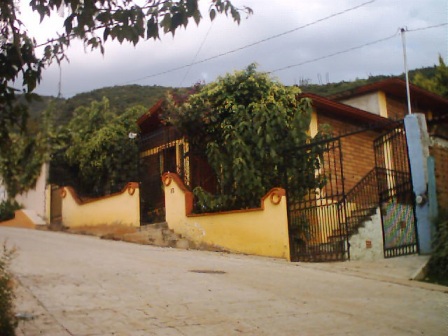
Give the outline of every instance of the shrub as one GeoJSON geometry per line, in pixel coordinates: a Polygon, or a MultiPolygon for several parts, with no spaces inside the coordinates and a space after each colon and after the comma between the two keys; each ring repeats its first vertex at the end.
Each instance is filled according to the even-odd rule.
{"type": "Polygon", "coordinates": [[[13,304],[14,296],[12,276],[9,269],[11,261],[16,252],[15,248],[8,249],[6,242],[3,243],[3,248],[0,255],[0,335],[6,336],[15,335],[15,329],[17,325],[17,320],[14,315],[13,304]]]}
{"type": "Polygon", "coordinates": [[[14,218],[15,214],[14,215],[15,211],[16,210],[20,208],[17,202],[8,200],[0,203],[0,222],[3,221],[9,220],[14,218]]]}
{"type": "Polygon", "coordinates": [[[435,222],[436,228],[436,232],[435,239],[433,245],[433,253],[428,264],[428,275],[430,280],[435,282],[439,282],[443,284],[448,286],[448,210],[443,210],[439,215],[435,222]]]}

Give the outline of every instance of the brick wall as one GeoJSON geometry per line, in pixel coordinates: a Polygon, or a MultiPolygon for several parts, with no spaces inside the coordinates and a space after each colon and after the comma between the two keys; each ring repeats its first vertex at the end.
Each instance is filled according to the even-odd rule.
{"type": "Polygon", "coordinates": [[[430,154],[434,157],[435,161],[435,173],[436,181],[437,197],[439,208],[448,209],[448,148],[440,146],[435,144],[430,149],[430,154]]]}
{"type": "Polygon", "coordinates": [[[387,106],[388,118],[394,120],[400,120],[404,118],[407,113],[407,106],[406,102],[401,101],[397,100],[394,99],[389,96],[387,96],[387,106]]]}
{"type": "MultiPolygon", "coordinates": [[[[374,139],[379,136],[379,133],[371,131],[367,131],[345,137],[341,139],[343,162],[343,171],[345,183],[345,192],[347,192],[357,184],[375,165],[375,161],[373,145],[374,139]]],[[[342,133],[345,133],[346,128],[354,127],[345,121],[336,120],[327,116],[318,115],[318,125],[326,124],[331,126],[335,135],[342,133]]]]}
{"type": "MultiPolygon", "coordinates": [[[[408,109],[406,100],[398,100],[390,96],[387,96],[387,106],[388,118],[395,120],[400,120],[404,118],[408,113],[408,109]]],[[[429,111],[422,106],[418,101],[414,100],[415,101],[411,101],[411,108],[413,113],[425,113],[427,120],[429,117],[429,111]]],[[[412,95],[411,98],[412,100],[412,95]]]]}

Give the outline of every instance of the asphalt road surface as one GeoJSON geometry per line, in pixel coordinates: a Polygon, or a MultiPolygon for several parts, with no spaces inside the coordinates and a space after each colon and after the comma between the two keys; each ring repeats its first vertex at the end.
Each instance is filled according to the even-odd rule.
{"type": "Polygon", "coordinates": [[[13,263],[13,270],[19,282],[17,290],[17,310],[24,319],[19,325],[18,335],[264,335],[448,335],[448,294],[442,290],[422,287],[406,281],[389,281],[386,274],[382,277],[359,276],[349,272],[345,273],[339,265],[290,263],[283,260],[209,252],[180,250],[102,240],[90,237],[34,230],[0,227],[0,242],[8,237],[8,245],[17,245],[19,252],[13,263]]]}

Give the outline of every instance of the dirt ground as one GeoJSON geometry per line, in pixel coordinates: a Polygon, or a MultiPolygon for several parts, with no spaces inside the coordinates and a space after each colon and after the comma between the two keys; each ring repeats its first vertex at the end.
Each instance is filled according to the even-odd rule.
{"type": "Polygon", "coordinates": [[[19,283],[17,309],[26,319],[19,323],[18,335],[247,335],[448,335],[448,295],[445,287],[410,281],[409,278],[422,261],[420,256],[373,263],[353,262],[308,264],[287,262],[283,260],[249,256],[155,247],[101,239],[95,237],[53,232],[0,227],[0,236],[18,247],[19,253],[13,264],[13,269],[19,283]]]}

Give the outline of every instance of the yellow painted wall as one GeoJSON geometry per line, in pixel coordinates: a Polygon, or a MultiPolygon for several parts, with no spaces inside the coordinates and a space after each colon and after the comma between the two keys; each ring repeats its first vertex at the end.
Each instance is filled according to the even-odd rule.
{"type": "Polygon", "coordinates": [[[102,224],[120,224],[132,226],[140,226],[140,215],[139,188],[138,183],[131,182],[127,184],[121,192],[108,196],[84,202],[81,201],[72,188],[68,187],[63,187],[62,192],[62,224],[68,227],[101,225],[102,224]]]}
{"type": "Polygon", "coordinates": [[[193,201],[193,195],[185,187],[180,179],[176,174],[166,173],[163,177],[165,192],[166,220],[170,229],[190,240],[198,244],[203,243],[221,247],[229,251],[254,255],[283,258],[289,260],[289,240],[286,201],[285,190],[278,188],[272,189],[261,201],[261,207],[256,209],[232,211],[219,213],[195,215],[191,213],[193,201]]]}
{"type": "Polygon", "coordinates": [[[318,131],[318,119],[317,112],[313,109],[311,116],[311,118],[309,130],[308,132],[311,137],[315,137],[317,135],[318,131]]]}

